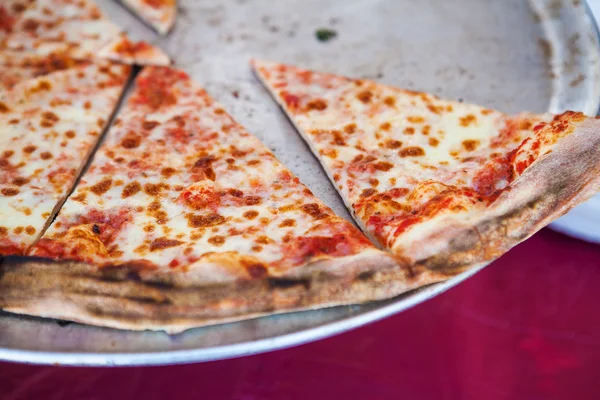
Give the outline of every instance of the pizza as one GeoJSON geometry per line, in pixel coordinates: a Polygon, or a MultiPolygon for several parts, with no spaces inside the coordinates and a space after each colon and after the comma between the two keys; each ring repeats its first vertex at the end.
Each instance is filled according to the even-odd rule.
{"type": "Polygon", "coordinates": [[[71,58],[60,54],[53,54],[42,56],[32,53],[10,50],[4,50],[0,52],[0,67],[3,71],[0,75],[0,90],[10,89],[18,83],[46,75],[56,71],[64,70],[78,66],[89,65],[89,61],[71,58]]]}
{"type": "Polygon", "coordinates": [[[176,0],[123,0],[123,3],[142,19],[152,26],[158,32],[163,35],[168,33],[174,25],[177,13],[177,5],[176,0]]]}
{"type": "Polygon", "coordinates": [[[398,265],[392,256],[374,247],[358,229],[335,214],[274,157],[270,151],[229,116],[224,109],[182,71],[167,67],[146,67],[137,78],[134,90],[84,175],[52,224],[27,254],[36,257],[14,265],[4,264],[4,279],[0,280],[0,306],[9,311],[127,329],[161,329],[174,333],[190,327],[223,322],[271,313],[361,302],[389,297],[442,277],[434,273],[415,275],[398,265]]]}
{"type": "Polygon", "coordinates": [[[401,264],[416,271],[425,270],[444,272],[450,275],[493,260],[575,206],[591,197],[600,187],[600,121],[575,112],[552,115],[523,114],[512,116],[479,106],[444,100],[429,94],[404,90],[370,81],[311,71],[292,66],[254,60],[254,69],[319,159],[358,223],[372,239],[395,254],[401,264]]]}
{"type": "Polygon", "coordinates": [[[22,255],[38,239],[58,208],[69,193],[80,171],[108,121],[127,82],[130,68],[104,61],[103,63],[78,65],[66,70],[51,73],[43,77],[26,80],[14,85],[10,90],[0,91],[0,255],[22,255]]]}
{"type": "Polygon", "coordinates": [[[0,8],[0,30],[0,51],[23,52],[27,55],[69,57],[74,59],[87,60],[104,57],[121,62],[143,64],[168,65],[171,61],[162,51],[144,42],[131,43],[121,29],[112,23],[91,0],[50,0],[20,1],[10,0],[8,4],[0,8]]]}

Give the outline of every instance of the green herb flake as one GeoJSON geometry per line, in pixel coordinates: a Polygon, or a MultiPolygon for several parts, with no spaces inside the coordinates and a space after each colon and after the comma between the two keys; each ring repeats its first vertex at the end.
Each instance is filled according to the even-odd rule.
{"type": "Polygon", "coordinates": [[[326,42],[336,37],[337,36],[337,32],[333,30],[324,28],[316,30],[315,35],[317,39],[318,40],[322,42],[326,42]]]}

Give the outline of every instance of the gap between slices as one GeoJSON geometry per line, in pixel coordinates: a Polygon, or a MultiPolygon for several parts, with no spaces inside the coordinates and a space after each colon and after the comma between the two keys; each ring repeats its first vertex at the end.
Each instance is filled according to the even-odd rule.
{"type": "Polygon", "coordinates": [[[160,329],[175,333],[191,327],[225,322],[286,311],[318,308],[388,298],[445,277],[434,273],[414,274],[398,265],[388,253],[376,249],[352,224],[337,216],[310,192],[260,141],[245,130],[182,71],[166,67],[146,67],[137,77],[133,91],[76,187],[49,228],[28,254],[33,257],[19,263],[4,263],[4,274],[0,281],[0,307],[8,311],[127,329],[160,329]]]}
{"type": "Polygon", "coordinates": [[[30,79],[15,85],[11,90],[0,91],[0,209],[0,256],[23,254],[40,236],[69,193],[117,105],[129,76],[130,67],[104,61],[96,64],[85,63],[35,79],[30,79]]]}
{"type": "MultiPolygon", "coordinates": [[[[22,52],[28,57],[41,59],[45,57],[66,58],[85,60],[103,58],[130,64],[147,65],[170,65],[170,58],[161,50],[145,42],[132,43],[124,32],[110,21],[92,0],[80,0],[76,2],[69,0],[39,0],[33,1],[11,0],[5,5],[0,5],[0,53],[6,51],[11,53],[22,52]]],[[[22,68],[30,65],[21,65],[22,68]]]]}
{"type": "Polygon", "coordinates": [[[311,71],[293,66],[254,60],[252,64],[259,78],[282,108],[318,158],[346,204],[363,230],[383,247],[391,250],[402,264],[416,270],[430,270],[453,275],[474,265],[490,262],[578,204],[592,197],[600,189],[600,121],[575,112],[566,112],[558,116],[525,114],[511,116],[478,106],[443,100],[429,94],[409,91],[368,81],[311,71]]]}

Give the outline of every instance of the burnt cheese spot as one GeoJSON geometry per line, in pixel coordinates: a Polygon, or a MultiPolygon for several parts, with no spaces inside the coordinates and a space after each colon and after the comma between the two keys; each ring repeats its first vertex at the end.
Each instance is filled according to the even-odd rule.
{"type": "Polygon", "coordinates": [[[42,112],[42,119],[40,123],[41,127],[46,127],[48,128],[54,126],[60,119],[57,115],[52,112],[42,112]]]}
{"type": "Polygon", "coordinates": [[[246,218],[251,220],[257,217],[259,213],[257,211],[253,210],[248,210],[250,211],[247,211],[242,215],[246,218]]]}
{"type": "Polygon", "coordinates": [[[141,143],[141,138],[138,136],[130,132],[121,142],[122,147],[130,149],[139,147],[141,143]]]}
{"type": "Polygon", "coordinates": [[[476,115],[470,114],[459,118],[460,125],[464,127],[468,127],[470,125],[474,123],[476,123],[477,120],[475,116],[476,115]]]}
{"type": "Polygon", "coordinates": [[[6,227],[0,226],[0,237],[3,237],[8,235],[8,229],[6,227]]]}
{"type": "Polygon", "coordinates": [[[427,136],[427,134],[428,136],[431,130],[431,126],[429,125],[424,125],[421,130],[422,134],[427,136]]]}
{"type": "Polygon", "coordinates": [[[151,130],[153,129],[160,124],[159,122],[155,121],[144,121],[142,125],[143,129],[147,130],[151,130]]]}
{"type": "Polygon", "coordinates": [[[476,150],[480,143],[478,140],[466,140],[462,142],[463,147],[468,151],[472,151],[476,150]]]}
{"type": "Polygon", "coordinates": [[[388,106],[393,107],[396,103],[396,99],[393,97],[389,96],[384,99],[384,103],[388,106]]]}
{"type": "Polygon", "coordinates": [[[315,99],[307,103],[307,110],[315,110],[322,111],[326,109],[327,108],[327,104],[325,100],[321,99],[315,99]]]}
{"type": "Polygon", "coordinates": [[[74,138],[76,135],[75,131],[71,130],[69,130],[65,132],[65,136],[70,139],[74,138]]]}
{"type": "Polygon", "coordinates": [[[226,193],[234,197],[239,198],[243,197],[244,193],[243,191],[236,189],[228,189],[226,193]]]}
{"type": "Polygon", "coordinates": [[[2,188],[0,191],[0,192],[3,196],[10,197],[15,196],[20,193],[19,189],[15,188],[2,188]]]}
{"type": "Polygon", "coordinates": [[[22,177],[15,177],[12,182],[13,184],[18,186],[22,186],[28,183],[29,183],[30,180],[28,178],[22,177]]]}
{"type": "Polygon", "coordinates": [[[310,203],[301,206],[302,211],[303,211],[311,216],[315,219],[321,219],[325,218],[329,215],[328,214],[321,211],[320,206],[315,203],[310,203]]]}
{"type": "Polygon", "coordinates": [[[429,138],[428,142],[430,146],[434,147],[438,146],[439,142],[439,140],[435,138],[429,138]]]}
{"type": "Polygon", "coordinates": [[[128,183],[123,189],[122,194],[122,198],[126,198],[136,194],[137,193],[141,190],[141,186],[139,182],[135,181],[135,182],[128,183]]]}
{"type": "Polygon", "coordinates": [[[212,214],[205,215],[189,214],[186,216],[188,220],[188,226],[196,228],[205,227],[211,227],[223,224],[226,220],[222,215],[215,213],[210,213],[212,214]]]}
{"type": "Polygon", "coordinates": [[[368,103],[372,100],[373,94],[372,92],[368,90],[366,90],[359,92],[357,95],[358,100],[359,100],[364,103],[368,103]]]}
{"type": "Polygon", "coordinates": [[[221,246],[225,241],[225,237],[218,235],[211,237],[208,240],[209,243],[216,246],[221,246]]]}
{"type": "Polygon", "coordinates": [[[156,201],[153,201],[148,207],[148,211],[153,212],[158,210],[162,207],[161,206],[160,202],[156,201]]]}
{"type": "Polygon", "coordinates": [[[29,235],[34,235],[36,233],[36,229],[33,226],[29,225],[26,227],[25,228],[25,232],[29,235]]]}
{"type": "Polygon", "coordinates": [[[52,158],[53,157],[51,153],[49,152],[43,152],[40,154],[40,158],[44,160],[47,160],[52,158]]]}
{"type": "Polygon", "coordinates": [[[408,135],[412,135],[416,132],[415,131],[414,127],[407,127],[404,129],[404,133],[408,135]]]}
{"type": "Polygon", "coordinates": [[[262,198],[258,196],[248,196],[244,198],[244,202],[245,204],[250,206],[259,204],[262,202],[262,198]]]}
{"type": "Polygon", "coordinates": [[[407,120],[412,123],[424,123],[425,119],[423,117],[419,116],[411,116],[407,117],[407,120]]]}
{"type": "Polygon", "coordinates": [[[10,109],[5,103],[1,102],[0,103],[0,113],[7,113],[11,110],[10,109]]]}
{"type": "Polygon", "coordinates": [[[103,180],[97,183],[90,188],[91,191],[98,196],[100,196],[108,191],[112,185],[112,179],[108,178],[104,178],[103,180]]]}
{"type": "Polygon", "coordinates": [[[379,183],[378,179],[372,178],[373,179],[369,179],[369,184],[372,186],[376,187],[380,184],[379,183]]]}
{"type": "Polygon", "coordinates": [[[397,140],[388,139],[385,144],[385,147],[389,149],[397,149],[401,147],[402,147],[402,142],[397,140]]]}
{"type": "Polygon", "coordinates": [[[347,124],[344,128],[344,132],[348,134],[352,134],[356,132],[357,126],[355,123],[349,123],[351,124],[347,124]]]}
{"type": "Polygon", "coordinates": [[[388,171],[393,168],[394,165],[389,162],[381,161],[374,164],[373,165],[376,170],[383,171],[388,171]]]}
{"type": "Polygon", "coordinates": [[[291,227],[295,226],[296,223],[295,220],[291,219],[285,219],[280,223],[279,227],[291,227]]]}
{"type": "Polygon", "coordinates": [[[336,130],[332,130],[331,133],[333,137],[332,144],[334,144],[340,146],[344,146],[346,143],[340,131],[336,130]]]}
{"type": "Polygon", "coordinates": [[[21,226],[14,228],[13,231],[15,234],[21,234],[23,232],[24,228],[21,226]]]}
{"type": "Polygon", "coordinates": [[[152,241],[150,245],[150,251],[154,252],[160,250],[181,245],[184,242],[182,242],[178,240],[169,239],[165,237],[161,237],[152,241]]]}
{"type": "Polygon", "coordinates": [[[520,122],[519,127],[520,130],[528,130],[532,128],[532,122],[528,120],[524,120],[520,122]]]}
{"type": "Polygon", "coordinates": [[[360,195],[360,197],[369,197],[377,193],[377,190],[376,190],[372,188],[366,188],[368,189],[364,189],[360,195]]]}
{"type": "Polygon", "coordinates": [[[30,154],[34,152],[37,148],[36,146],[32,145],[28,145],[23,148],[23,152],[27,154],[30,154]]]}
{"type": "Polygon", "coordinates": [[[273,243],[273,239],[272,241],[269,237],[263,235],[258,237],[257,236],[256,242],[260,244],[265,245],[272,243],[273,243]]]}
{"type": "Polygon", "coordinates": [[[401,149],[398,153],[400,157],[416,157],[425,155],[425,151],[420,147],[416,146],[410,146],[412,147],[408,147],[401,149]]]}
{"type": "Polygon", "coordinates": [[[389,131],[391,127],[391,124],[388,122],[386,122],[380,125],[380,129],[387,131],[389,131]]]}
{"type": "Polygon", "coordinates": [[[167,178],[168,178],[175,174],[176,172],[175,168],[167,167],[161,170],[161,175],[167,178]]]}
{"type": "Polygon", "coordinates": [[[157,196],[161,194],[162,190],[168,189],[170,187],[169,186],[163,183],[156,184],[150,183],[146,183],[144,186],[144,192],[149,195],[152,196],[157,196]]]}
{"type": "Polygon", "coordinates": [[[27,18],[29,19],[24,20],[22,24],[23,29],[26,31],[32,32],[37,30],[40,24],[40,22],[34,19],[31,18],[27,18]]]}

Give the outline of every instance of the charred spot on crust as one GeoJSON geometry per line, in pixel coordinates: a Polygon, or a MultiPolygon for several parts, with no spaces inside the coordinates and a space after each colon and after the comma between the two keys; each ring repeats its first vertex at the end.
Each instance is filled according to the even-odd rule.
{"type": "Polygon", "coordinates": [[[357,280],[362,281],[370,280],[375,275],[374,271],[366,271],[359,273],[356,277],[357,280]]]}
{"type": "Polygon", "coordinates": [[[277,289],[286,289],[298,286],[303,286],[306,290],[310,289],[311,285],[310,279],[296,279],[274,278],[269,278],[267,281],[270,288],[277,289]]]}
{"type": "Polygon", "coordinates": [[[263,264],[259,263],[254,263],[250,264],[245,266],[245,267],[248,273],[252,278],[257,279],[262,278],[268,275],[268,271],[267,269],[263,264]]]}

